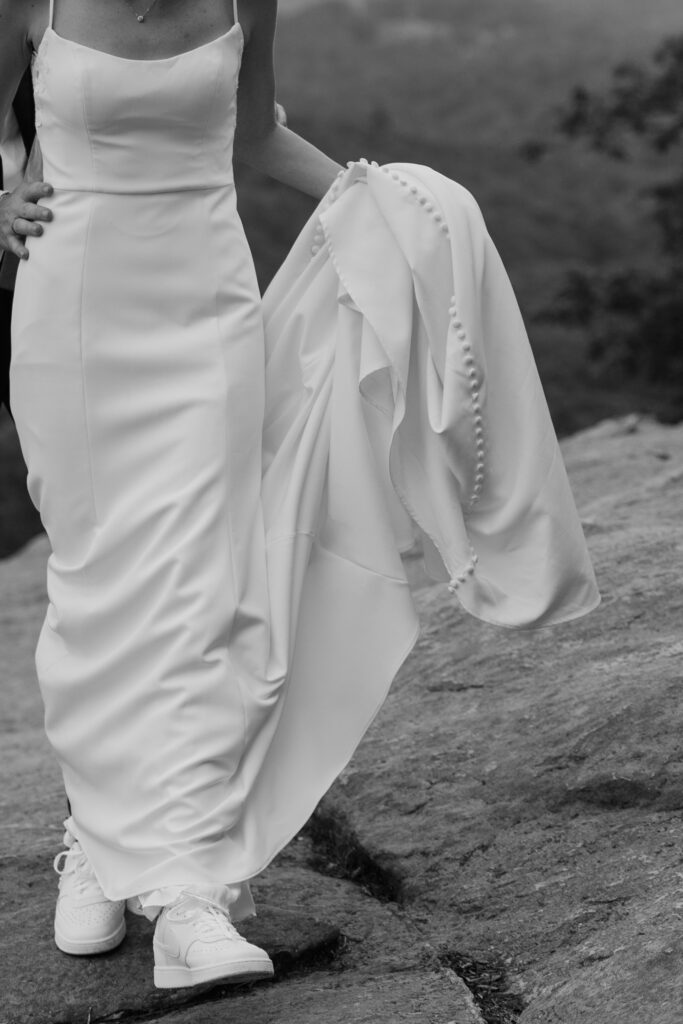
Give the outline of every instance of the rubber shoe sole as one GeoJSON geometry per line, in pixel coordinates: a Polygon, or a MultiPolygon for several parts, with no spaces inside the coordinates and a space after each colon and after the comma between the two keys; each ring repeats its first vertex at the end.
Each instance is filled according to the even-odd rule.
{"type": "Polygon", "coordinates": [[[63,952],[71,955],[82,956],[94,955],[110,951],[120,945],[126,934],[126,924],[125,918],[111,935],[98,940],[76,940],[67,938],[59,933],[55,926],[55,942],[58,948],[63,952]]]}
{"type": "Polygon", "coordinates": [[[261,959],[245,959],[237,961],[192,968],[180,966],[154,966],[154,983],[157,988],[182,988],[220,979],[232,984],[236,984],[268,979],[274,977],[274,968],[272,962],[261,959]]]}

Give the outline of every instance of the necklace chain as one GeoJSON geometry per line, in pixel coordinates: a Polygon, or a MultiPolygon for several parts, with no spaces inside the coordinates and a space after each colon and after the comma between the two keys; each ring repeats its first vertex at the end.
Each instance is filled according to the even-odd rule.
{"type": "Polygon", "coordinates": [[[142,14],[136,14],[137,22],[142,23],[145,21],[146,17],[150,12],[157,2],[157,0],[153,0],[142,14]]]}

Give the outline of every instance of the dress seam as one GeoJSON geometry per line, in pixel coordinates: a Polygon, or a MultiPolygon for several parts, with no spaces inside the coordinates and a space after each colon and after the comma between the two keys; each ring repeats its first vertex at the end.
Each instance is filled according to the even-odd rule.
{"type": "Polygon", "coordinates": [[[403,585],[408,585],[406,576],[401,577],[374,569],[364,563],[349,557],[322,544],[319,539],[318,535],[307,531],[299,531],[291,534],[268,539],[267,544],[267,550],[276,545],[288,542],[292,543],[303,536],[309,538],[314,546],[327,555],[381,579],[403,585]]]}
{"type": "Polygon", "coordinates": [[[88,455],[88,472],[90,484],[93,517],[95,526],[99,527],[93,468],[93,452],[90,431],[87,392],[85,383],[86,365],[86,357],[83,342],[84,300],[86,261],[89,243],[93,212],[93,205],[91,201],[88,213],[88,218],[83,245],[80,272],[79,319],[79,333],[80,371],[85,435],[88,455]]]}
{"type": "Polygon", "coordinates": [[[80,193],[102,195],[127,196],[166,195],[188,192],[199,192],[216,191],[222,189],[235,187],[234,180],[225,180],[227,181],[209,185],[191,185],[165,189],[133,190],[116,190],[98,187],[85,187],[81,188],[73,186],[53,186],[53,192],[72,193],[80,193]]]}
{"type": "Polygon", "coordinates": [[[206,117],[202,126],[202,142],[204,149],[208,148],[207,143],[208,130],[210,121],[214,112],[216,104],[220,81],[220,76],[219,72],[221,68],[221,62],[218,60],[215,67],[214,78],[214,84],[211,103],[207,105],[206,117]]]}
{"type": "MultiPolygon", "coordinates": [[[[88,217],[83,244],[80,273],[79,316],[79,343],[84,426],[88,458],[88,472],[90,483],[93,518],[95,527],[99,526],[93,467],[93,452],[90,431],[87,391],[85,383],[86,365],[86,356],[83,343],[85,276],[93,212],[93,205],[92,200],[89,205],[88,217]]],[[[83,62],[79,62],[78,73],[80,81],[81,103],[82,116],[89,148],[93,181],[96,181],[97,173],[95,163],[94,149],[90,131],[86,99],[87,93],[85,77],[85,70],[83,62]]]]}
{"type": "MultiPolygon", "coordinates": [[[[239,601],[237,585],[238,576],[235,563],[229,489],[231,470],[229,463],[228,429],[222,430],[223,448],[222,482],[224,531],[226,538],[231,575],[236,604],[229,627],[229,632],[226,638],[226,663],[231,669],[238,689],[242,716],[242,732],[240,749],[235,768],[229,777],[229,784],[234,784],[236,778],[240,778],[240,769],[248,744],[248,721],[245,692],[239,672],[233,662],[230,651],[235,625],[235,618],[239,601]]],[[[218,301],[219,269],[222,265],[216,245],[216,236],[210,223],[207,223],[207,238],[211,240],[214,257],[213,261],[214,275],[213,301],[214,313],[214,338],[223,381],[223,416],[228,402],[228,376],[221,337],[220,323],[221,323],[218,301]]]]}
{"type": "MultiPolygon", "coordinates": [[[[83,122],[88,143],[92,180],[95,184],[98,178],[95,160],[95,152],[91,135],[86,100],[87,94],[85,76],[85,67],[82,61],[79,64],[79,74],[81,89],[81,107],[83,122]]],[[[93,188],[87,191],[97,192],[99,189],[93,188]]]]}

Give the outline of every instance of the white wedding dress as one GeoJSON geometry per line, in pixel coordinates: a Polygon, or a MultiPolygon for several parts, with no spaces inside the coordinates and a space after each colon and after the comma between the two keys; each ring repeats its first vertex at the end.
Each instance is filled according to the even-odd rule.
{"type": "Polygon", "coordinates": [[[418,626],[399,552],[420,535],[429,565],[473,614],[509,627],[569,620],[596,607],[598,592],[556,441],[514,298],[471,196],[425,169],[352,166],[322,203],[261,303],[249,248],[236,209],[231,159],[243,38],[240,24],[202,46],[165,60],[126,60],[68,40],[56,33],[51,20],[34,62],[38,133],[54,219],[41,238],[29,238],[30,260],[20,266],[15,297],[10,382],[17,431],[28,468],[27,485],[52,545],[47,574],[49,604],[35,654],[48,732],[72,806],[72,825],[108,898],[139,897],[147,909],[169,901],[178,885],[227,885],[234,920],[252,912],[248,883],[300,828],[353,753],[417,636],[418,626]]]}

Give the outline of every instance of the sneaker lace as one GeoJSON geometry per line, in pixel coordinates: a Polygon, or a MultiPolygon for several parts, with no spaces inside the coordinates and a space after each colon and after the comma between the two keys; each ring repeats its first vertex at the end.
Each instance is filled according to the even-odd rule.
{"type": "Polygon", "coordinates": [[[53,863],[54,870],[60,877],[60,888],[67,885],[79,895],[101,895],[101,890],[88,859],[77,840],[72,839],[67,850],[60,851],[55,857],[53,863]]]}
{"type": "Polygon", "coordinates": [[[232,939],[242,940],[242,937],[230,920],[228,914],[222,909],[208,902],[199,908],[192,922],[193,928],[202,939],[232,939]]]}

